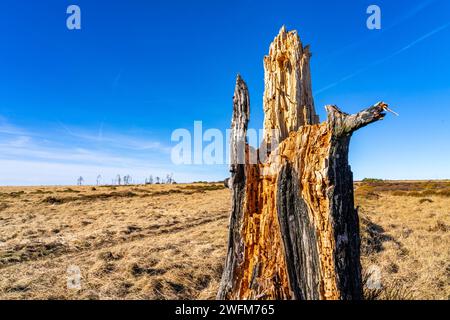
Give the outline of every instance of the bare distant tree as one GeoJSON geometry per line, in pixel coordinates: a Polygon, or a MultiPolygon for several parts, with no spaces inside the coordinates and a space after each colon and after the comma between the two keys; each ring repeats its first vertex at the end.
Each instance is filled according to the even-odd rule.
{"type": "Polygon", "coordinates": [[[145,184],[153,184],[153,177],[151,174],[148,179],[147,177],[145,180],[145,184]]]}
{"type": "Polygon", "coordinates": [[[77,185],[81,186],[83,184],[84,180],[84,179],[81,175],[77,180],[77,185]]]}
{"type": "Polygon", "coordinates": [[[168,184],[172,184],[173,182],[173,173],[169,174],[167,174],[166,179],[166,183],[168,184]]]}
{"type": "Polygon", "coordinates": [[[96,182],[98,187],[98,185],[99,185],[102,178],[103,177],[99,174],[97,177],[96,182]]]}
{"type": "Polygon", "coordinates": [[[124,186],[125,185],[127,185],[131,183],[132,179],[130,175],[129,174],[123,177],[124,186]]]}
{"type": "Polygon", "coordinates": [[[160,177],[157,176],[155,179],[156,180],[156,184],[160,184],[160,179],[161,181],[160,177]]]}
{"type": "Polygon", "coordinates": [[[119,173],[116,178],[117,180],[118,185],[121,185],[121,177],[119,173]]]}

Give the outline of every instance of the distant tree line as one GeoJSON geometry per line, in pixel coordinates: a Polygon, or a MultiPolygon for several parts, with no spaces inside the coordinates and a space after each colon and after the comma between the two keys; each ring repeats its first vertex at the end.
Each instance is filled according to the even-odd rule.
{"type": "Polygon", "coordinates": [[[173,178],[173,174],[167,174],[165,178],[166,179],[158,177],[157,175],[154,179],[152,175],[145,179],[145,184],[174,184],[176,183],[174,179],[173,178]]]}
{"type": "MultiPolygon", "coordinates": [[[[167,174],[165,178],[162,178],[158,176],[154,177],[151,175],[145,178],[145,184],[174,184],[176,183],[173,177],[173,173],[167,174]]],[[[123,185],[140,184],[136,182],[133,182],[133,178],[129,174],[122,176],[119,173],[115,178],[111,180],[111,185],[123,185]]],[[[99,174],[96,179],[96,184],[97,186],[102,184],[102,176],[99,174]]],[[[84,182],[84,179],[81,175],[77,180],[77,185],[81,186],[84,182]]]]}

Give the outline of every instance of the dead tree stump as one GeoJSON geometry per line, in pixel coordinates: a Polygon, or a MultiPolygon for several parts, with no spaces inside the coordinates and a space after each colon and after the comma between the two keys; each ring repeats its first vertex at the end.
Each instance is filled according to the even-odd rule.
{"type": "Polygon", "coordinates": [[[246,144],[246,134],[249,118],[250,103],[248,90],[244,81],[238,75],[234,94],[230,144],[231,161],[229,185],[232,190],[232,205],[229,230],[228,252],[217,299],[362,299],[359,226],[357,213],[354,204],[352,172],[348,163],[348,149],[351,136],[354,131],[384,117],[387,105],[381,102],[354,115],[350,115],[340,111],[336,106],[326,106],[328,120],[320,124],[315,111],[312,97],[308,47],[303,47],[295,30],[289,32],[283,27],[271,45],[268,56],[264,58],[265,76],[264,109],[264,145],[257,151],[246,144]]]}

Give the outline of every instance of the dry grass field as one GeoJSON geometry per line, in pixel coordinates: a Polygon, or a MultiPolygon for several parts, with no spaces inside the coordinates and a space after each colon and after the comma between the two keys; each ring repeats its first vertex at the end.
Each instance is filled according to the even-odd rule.
{"type": "MultiPolygon", "coordinates": [[[[0,299],[213,299],[216,293],[226,252],[227,230],[230,202],[230,191],[219,184],[74,187],[0,187],[0,299]],[[67,287],[68,271],[72,265],[81,270],[81,289],[67,287]]],[[[365,275],[376,269],[381,276],[382,289],[365,290],[368,299],[450,299],[450,182],[409,182],[403,181],[381,182],[375,180],[355,183],[356,199],[361,218],[362,262],[365,275]]]]}

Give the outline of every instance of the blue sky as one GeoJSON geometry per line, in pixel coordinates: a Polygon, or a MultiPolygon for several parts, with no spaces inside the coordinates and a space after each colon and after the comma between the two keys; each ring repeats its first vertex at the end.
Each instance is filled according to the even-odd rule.
{"type": "Polygon", "coordinates": [[[131,174],[135,180],[142,181],[147,175],[162,176],[172,172],[177,181],[220,180],[228,175],[225,165],[176,166],[170,162],[171,132],[178,128],[192,129],[195,120],[203,120],[203,127],[224,130],[230,126],[235,75],[239,72],[248,84],[251,97],[251,127],[258,129],[262,127],[263,57],[268,51],[268,46],[284,23],[288,29],[297,29],[304,44],[310,44],[313,55],[311,67],[315,104],[322,121],[325,117],[324,104],[335,104],[350,114],[381,100],[388,102],[401,116],[388,116],[385,120],[360,130],[353,137],[349,159],[356,179],[374,177],[390,179],[427,179],[450,178],[450,0],[286,1],[276,4],[272,1],[141,1],[44,0],[38,1],[4,0],[0,11],[0,185],[74,184],[81,174],[87,183],[94,183],[99,173],[107,184],[117,174],[131,174]],[[67,30],[66,25],[66,9],[72,3],[81,7],[81,30],[67,30]],[[372,4],[381,6],[382,30],[368,30],[366,8],[372,4]]]}

